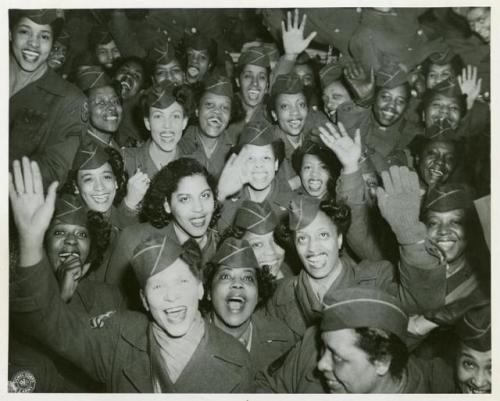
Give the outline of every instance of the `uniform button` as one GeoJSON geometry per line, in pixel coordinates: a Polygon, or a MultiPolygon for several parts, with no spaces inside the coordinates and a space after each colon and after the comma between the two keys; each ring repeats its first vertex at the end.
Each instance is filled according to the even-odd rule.
{"type": "Polygon", "coordinates": [[[422,29],[418,29],[420,30],[417,30],[417,34],[421,36],[423,34],[423,30],[422,29]]]}
{"type": "Polygon", "coordinates": [[[176,24],[176,20],[174,18],[172,21],[173,24],[176,24]]]}
{"type": "Polygon", "coordinates": [[[193,28],[192,26],[191,31],[194,35],[197,31],[198,30],[194,27],[193,28]]]}
{"type": "Polygon", "coordinates": [[[413,48],[409,47],[408,46],[408,51],[413,51],[413,48]]]}
{"type": "Polygon", "coordinates": [[[339,28],[335,28],[334,31],[336,33],[340,32],[340,29],[339,28]]]}

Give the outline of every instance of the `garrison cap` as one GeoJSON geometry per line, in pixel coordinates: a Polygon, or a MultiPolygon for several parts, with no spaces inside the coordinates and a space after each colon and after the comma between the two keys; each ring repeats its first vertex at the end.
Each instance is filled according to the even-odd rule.
{"type": "Polygon", "coordinates": [[[89,89],[102,87],[111,85],[111,80],[101,66],[93,65],[80,68],[78,72],[77,71],[76,82],[77,86],[83,91],[89,90],[89,89]]]}
{"type": "Polygon", "coordinates": [[[330,63],[326,65],[319,71],[319,75],[322,89],[324,90],[327,86],[331,84],[332,82],[340,80],[343,74],[343,67],[341,63],[335,62],[337,63],[330,63]]]}
{"type": "Polygon", "coordinates": [[[278,48],[276,44],[274,43],[263,43],[260,47],[265,51],[267,55],[270,62],[276,62],[278,61],[280,56],[278,48]]]}
{"type": "Polygon", "coordinates": [[[233,89],[232,84],[229,78],[225,76],[221,75],[213,74],[215,75],[211,75],[205,80],[204,87],[205,92],[209,92],[218,95],[226,96],[232,99],[233,95],[233,89]]]}
{"type": "Polygon", "coordinates": [[[254,234],[261,235],[266,234],[274,230],[278,223],[278,218],[272,209],[268,201],[264,201],[260,203],[249,200],[245,200],[237,211],[233,224],[254,234]]]}
{"type": "Polygon", "coordinates": [[[192,34],[186,35],[185,42],[185,49],[190,48],[201,51],[206,50],[210,53],[211,52],[217,52],[217,45],[215,41],[205,35],[197,33],[192,34]]]}
{"type": "Polygon", "coordinates": [[[296,60],[295,63],[297,65],[301,65],[306,64],[311,61],[311,57],[309,55],[305,50],[298,55],[296,60]]]}
{"type": "Polygon", "coordinates": [[[99,45],[103,45],[108,43],[112,41],[114,39],[113,38],[109,30],[106,25],[98,25],[94,27],[93,27],[90,33],[89,34],[89,38],[90,42],[96,46],[99,45]]]}
{"type": "Polygon", "coordinates": [[[466,95],[463,95],[459,86],[455,78],[450,78],[439,83],[434,87],[432,89],[433,92],[437,94],[441,94],[445,96],[450,97],[460,98],[466,95]]]}
{"type": "Polygon", "coordinates": [[[389,89],[391,89],[408,82],[408,69],[404,64],[400,63],[391,62],[382,65],[376,73],[375,81],[377,86],[389,89]]]}
{"type": "Polygon", "coordinates": [[[246,124],[243,128],[238,140],[238,145],[243,145],[250,144],[258,146],[263,146],[267,145],[272,144],[275,139],[273,135],[273,127],[270,123],[262,119],[257,121],[246,124]]]}
{"type": "Polygon", "coordinates": [[[87,224],[87,210],[79,196],[68,194],[61,194],[56,199],[54,215],[50,224],[71,224],[85,227],[87,224]]]}
{"type": "Polygon", "coordinates": [[[85,141],[87,142],[81,143],[75,155],[73,163],[73,170],[85,170],[96,169],[100,167],[105,163],[109,161],[109,157],[108,153],[104,149],[104,148],[90,141],[85,141]]]}
{"type": "Polygon", "coordinates": [[[485,305],[476,307],[466,312],[460,321],[456,324],[456,332],[463,343],[467,346],[477,351],[483,352],[491,350],[491,306],[489,303],[485,305]]]}
{"type": "Polygon", "coordinates": [[[166,65],[177,59],[175,51],[174,46],[170,38],[164,35],[160,35],[154,42],[148,54],[148,59],[157,64],[166,65]]]}
{"type": "Polygon", "coordinates": [[[430,127],[425,129],[425,137],[436,141],[440,140],[444,141],[448,141],[452,140],[457,139],[456,133],[456,129],[452,128],[451,124],[448,118],[444,118],[446,119],[441,119],[435,123],[430,126],[430,127]]]}
{"type": "Polygon", "coordinates": [[[445,46],[439,51],[437,51],[433,53],[429,56],[429,61],[433,64],[442,65],[449,64],[453,59],[456,56],[449,46],[445,46]]]}
{"type": "Polygon", "coordinates": [[[218,265],[223,265],[231,267],[259,269],[259,264],[253,250],[248,241],[229,237],[219,247],[216,253],[212,259],[212,262],[218,265]]]}
{"type": "Polygon", "coordinates": [[[289,208],[289,228],[294,231],[296,231],[306,227],[314,220],[320,209],[319,209],[321,201],[320,199],[308,196],[303,195],[299,195],[294,199],[290,201],[289,208]]]}
{"type": "Polygon", "coordinates": [[[24,17],[28,18],[37,24],[42,25],[48,25],[60,20],[62,23],[62,19],[60,13],[57,9],[31,9],[29,10],[14,10],[20,17],[24,17]]]}
{"type": "Polygon", "coordinates": [[[63,28],[55,40],[56,41],[65,46],[69,46],[69,45],[71,38],[71,37],[67,30],[63,28]]]}
{"type": "Polygon", "coordinates": [[[352,329],[364,327],[381,329],[394,334],[404,341],[407,330],[408,322],[408,316],[400,303],[396,298],[382,290],[377,288],[363,287],[352,287],[339,290],[325,296],[323,300],[324,307],[321,325],[321,331],[333,331],[345,329],[352,329]]]}
{"type": "Polygon", "coordinates": [[[458,209],[467,209],[473,206],[473,196],[471,188],[464,184],[460,183],[449,183],[436,187],[430,188],[426,196],[424,204],[424,210],[428,211],[429,210],[439,212],[445,212],[458,209]]]}
{"type": "Polygon", "coordinates": [[[177,100],[174,96],[173,91],[176,87],[173,83],[167,80],[165,80],[160,83],[153,86],[146,91],[144,98],[144,106],[148,108],[152,107],[160,109],[166,109],[177,100]]]}
{"type": "Polygon", "coordinates": [[[282,94],[295,94],[303,92],[303,86],[302,82],[300,78],[297,74],[291,73],[286,74],[278,75],[272,87],[271,92],[271,96],[276,96],[282,94]]]}
{"type": "Polygon", "coordinates": [[[238,67],[242,67],[246,65],[254,65],[266,68],[270,68],[270,63],[269,58],[265,50],[261,47],[252,47],[243,52],[240,56],[238,60],[238,67]]]}

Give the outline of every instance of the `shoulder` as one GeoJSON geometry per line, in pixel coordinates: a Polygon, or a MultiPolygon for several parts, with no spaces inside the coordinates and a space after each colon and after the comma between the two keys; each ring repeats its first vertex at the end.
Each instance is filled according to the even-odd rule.
{"type": "Polygon", "coordinates": [[[252,316],[252,323],[259,337],[263,339],[263,341],[270,342],[277,341],[294,343],[294,335],[283,321],[271,315],[264,309],[259,309],[252,316]]]}
{"type": "Polygon", "coordinates": [[[292,277],[284,278],[279,281],[275,292],[272,299],[277,306],[281,306],[289,303],[296,300],[295,293],[295,288],[297,281],[297,275],[292,277]]]}
{"type": "Polygon", "coordinates": [[[249,354],[240,342],[233,337],[219,329],[212,324],[206,322],[206,334],[208,338],[207,351],[214,357],[234,365],[241,367],[247,367],[251,365],[249,354]]]}
{"type": "Polygon", "coordinates": [[[392,281],[394,277],[394,267],[390,262],[385,260],[377,261],[362,260],[359,264],[355,264],[351,259],[350,262],[346,262],[351,265],[354,271],[357,283],[361,283],[365,281],[386,281],[384,280],[392,281]]]}
{"type": "Polygon", "coordinates": [[[58,74],[53,71],[49,69],[49,70],[41,83],[44,88],[50,92],[56,95],[60,96],[64,98],[65,102],[77,100],[83,102],[86,98],[82,91],[75,85],[61,78],[58,74]]]}

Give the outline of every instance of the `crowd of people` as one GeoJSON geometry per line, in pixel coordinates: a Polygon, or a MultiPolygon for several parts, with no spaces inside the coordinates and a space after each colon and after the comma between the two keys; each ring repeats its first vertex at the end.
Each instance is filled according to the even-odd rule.
{"type": "Polygon", "coordinates": [[[206,9],[10,10],[9,139],[9,240],[10,260],[8,381],[11,392],[350,393],[491,393],[490,228],[490,9],[486,7],[448,8],[206,9]]]}

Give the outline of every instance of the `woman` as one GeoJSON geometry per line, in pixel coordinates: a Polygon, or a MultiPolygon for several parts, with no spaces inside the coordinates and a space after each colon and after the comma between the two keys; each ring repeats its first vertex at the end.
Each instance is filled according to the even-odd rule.
{"type": "Polygon", "coordinates": [[[133,298],[137,293],[137,283],[131,275],[130,262],[133,255],[133,250],[146,238],[153,234],[167,235],[174,241],[181,245],[191,237],[196,241],[202,250],[204,261],[208,261],[215,253],[218,237],[216,231],[211,229],[216,219],[216,186],[214,181],[203,166],[195,160],[190,158],[180,158],[170,163],[159,171],[153,179],[145,196],[142,211],[144,223],[131,226],[121,232],[111,257],[106,277],[106,282],[118,285],[129,300],[131,305],[137,307],[137,299],[133,298]]]}
{"type": "Polygon", "coordinates": [[[319,73],[322,91],[323,110],[330,120],[335,123],[337,119],[337,108],[344,103],[352,101],[352,98],[343,79],[343,66],[339,63],[330,63],[322,68],[319,73]]]}
{"type": "Polygon", "coordinates": [[[25,158],[23,172],[18,163],[13,167],[15,179],[11,177],[10,193],[20,240],[20,266],[27,267],[19,270],[19,285],[12,295],[11,310],[17,310],[13,318],[23,332],[34,336],[55,352],[88,372],[96,381],[104,383],[108,392],[196,392],[201,393],[234,392],[251,392],[253,388],[253,373],[249,358],[245,350],[235,339],[203,321],[198,308],[199,300],[203,297],[201,254],[195,242],[191,240],[181,247],[165,236],[148,239],[134,250],[133,267],[141,289],[140,294],[149,315],[126,312],[109,317],[100,330],[95,330],[79,320],[56,295],[58,285],[47,267],[42,248],[43,236],[49,223],[55,197],[56,183],[49,188],[47,198],[43,194],[43,186],[36,163],[32,164],[25,158]],[[26,280],[22,273],[26,273],[37,280],[26,280]],[[26,294],[32,300],[25,304],[26,294]]]}
{"type": "Polygon", "coordinates": [[[171,39],[161,34],[161,37],[155,40],[147,58],[151,67],[151,76],[153,85],[156,85],[166,80],[167,80],[176,85],[180,85],[184,84],[185,78],[185,73],[177,56],[171,39]]]}
{"type": "Polygon", "coordinates": [[[149,89],[144,95],[142,101],[142,105],[145,127],[151,134],[151,138],[139,147],[124,148],[122,152],[125,168],[131,177],[138,169],[152,179],[158,171],[172,161],[182,156],[182,152],[178,145],[188,121],[188,117],[191,112],[192,98],[190,89],[186,86],[175,86],[170,81],[165,80],[149,89]]]}
{"type": "Polygon", "coordinates": [[[248,241],[231,238],[227,238],[220,246],[212,261],[206,267],[205,289],[207,308],[210,313],[210,318],[214,325],[237,339],[245,346],[251,357],[254,367],[258,370],[264,369],[270,363],[285,353],[294,344],[294,337],[285,324],[267,314],[262,308],[274,291],[273,278],[267,269],[261,269],[248,241]]]}
{"type": "Polygon", "coordinates": [[[47,61],[54,41],[58,36],[62,26],[62,19],[58,17],[55,10],[13,10],[10,15],[9,131],[9,160],[19,159],[25,155],[31,157],[39,163],[45,182],[49,183],[55,180],[64,181],[78,147],[81,130],[81,113],[85,98],[77,88],[63,79],[47,65],[47,61]]]}

